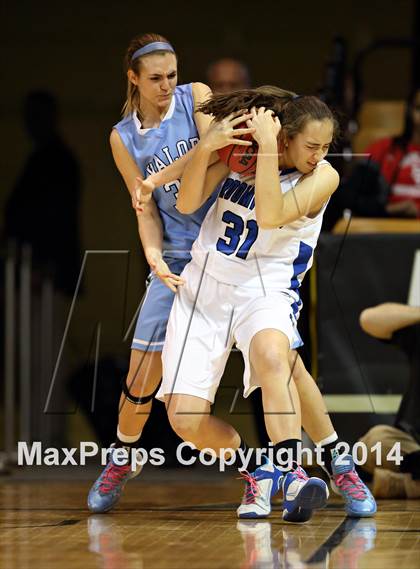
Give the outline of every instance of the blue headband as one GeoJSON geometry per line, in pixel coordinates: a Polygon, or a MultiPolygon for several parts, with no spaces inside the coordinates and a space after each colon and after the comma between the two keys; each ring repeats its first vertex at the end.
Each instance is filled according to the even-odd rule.
{"type": "Polygon", "coordinates": [[[132,56],[131,61],[139,57],[150,53],[156,51],[162,51],[160,50],[169,51],[175,53],[173,47],[169,43],[163,42],[157,42],[159,41],[150,43],[143,47],[136,50],[132,56]]]}

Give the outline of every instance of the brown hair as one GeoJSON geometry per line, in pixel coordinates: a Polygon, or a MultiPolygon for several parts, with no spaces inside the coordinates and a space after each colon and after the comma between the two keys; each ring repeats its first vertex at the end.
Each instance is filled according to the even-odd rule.
{"type": "Polygon", "coordinates": [[[226,94],[214,95],[199,106],[198,111],[208,114],[212,114],[217,122],[232,113],[244,109],[249,109],[254,106],[257,107],[265,107],[272,110],[279,115],[287,102],[291,101],[296,94],[271,85],[267,85],[252,89],[245,89],[239,90],[226,94]]]}
{"type": "Polygon", "coordinates": [[[313,96],[299,96],[283,107],[280,118],[282,126],[285,130],[288,137],[292,138],[297,134],[302,131],[308,122],[312,120],[330,120],[333,126],[333,141],[338,137],[340,128],[338,121],[333,112],[324,102],[317,97],[313,96]]]}
{"type": "Polygon", "coordinates": [[[238,90],[225,95],[215,95],[200,105],[197,111],[213,115],[216,121],[223,119],[231,113],[243,109],[249,109],[253,107],[265,107],[274,111],[281,121],[282,128],[289,138],[293,138],[298,133],[302,131],[308,121],[330,119],[333,125],[333,140],[339,135],[339,124],[331,109],[325,103],[315,96],[299,96],[294,93],[275,86],[266,85],[253,89],[238,90]]]}
{"type": "MultiPolygon", "coordinates": [[[[126,74],[130,69],[137,75],[139,75],[141,66],[141,60],[143,56],[139,56],[132,60],[133,54],[139,49],[153,42],[161,42],[170,43],[164,36],[154,33],[146,33],[132,39],[127,49],[124,59],[124,66],[126,74]]],[[[122,110],[123,118],[131,114],[136,110],[139,114],[140,104],[140,100],[138,88],[127,79],[127,97],[122,110]]],[[[166,50],[153,51],[153,54],[173,53],[172,51],[166,50]]],[[[143,120],[140,115],[140,120],[143,120]]]]}

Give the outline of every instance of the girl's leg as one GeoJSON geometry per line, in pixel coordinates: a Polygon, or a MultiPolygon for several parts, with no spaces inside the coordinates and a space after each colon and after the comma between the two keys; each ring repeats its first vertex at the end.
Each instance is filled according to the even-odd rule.
{"type": "Polygon", "coordinates": [[[259,332],[254,336],[250,344],[249,355],[251,365],[261,387],[266,427],[270,439],[274,444],[289,439],[301,440],[301,417],[299,397],[292,376],[288,358],[289,350],[289,341],[285,334],[277,330],[267,329],[259,332]]]}
{"type": "Polygon", "coordinates": [[[263,403],[267,432],[274,445],[274,461],[278,466],[271,465],[270,474],[266,471],[266,476],[271,478],[270,491],[264,490],[264,486],[260,484],[260,472],[257,471],[250,476],[243,501],[238,510],[239,517],[265,517],[271,511],[270,502],[273,495],[271,488],[278,488],[283,477],[284,510],[283,519],[289,522],[304,522],[309,520],[313,510],[325,506],[328,495],[328,490],[324,481],[316,478],[309,478],[298,464],[301,441],[301,414],[299,398],[292,376],[289,360],[290,343],[288,337],[277,329],[265,329],[256,333],[251,340],[249,351],[250,364],[262,390],[263,403]],[[256,485],[260,496],[251,498],[249,489],[256,485]]]}
{"type": "MultiPolygon", "coordinates": [[[[136,349],[138,345],[142,346],[152,342],[154,346],[159,346],[163,348],[166,332],[166,325],[174,299],[174,295],[158,278],[152,278],[147,288],[147,292],[138,317],[132,345],[129,370],[120,400],[117,436],[115,443],[115,447],[123,447],[130,452],[138,446],[138,440],[151,411],[153,397],[161,379],[162,374],[161,351],[143,351],[136,349]]],[[[131,467],[131,460],[121,461],[117,458],[121,455],[115,449],[111,454],[107,465],[93,485],[88,495],[88,505],[90,510],[96,512],[104,512],[110,510],[118,502],[125,484],[128,480],[140,472],[142,466],[136,466],[134,472],[131,467]]]]}
{"type": "MultiPolygon", "coordinates": [[[[126,380],[126,388],[120,397],[119,420],[117,433],[116,446],[128,447],[125,451],[130,451],[138,446],[138,440],[145,424],[150,414],[154,392],[159,384],[161,377],[162,366],[161,361],[161,352],[143,352],[132,348],[129,371],[126,380]]],[[[107,465],[91,488],[88,497],[88,508],[95,513],[101,513],[111,510],[118,502],[126,482],[140,472],[142,466],[138,466],[133,472],[130,454],[125,461],[114,460],[114,451],[111,455],[107,465]]]]}
{"type": "Polygon", "coordinates": [[[221,448],[237,450],[241,443],[241,437],[233,427],[224,421],[212,415],[211,414],[211,405],[209,401],[196,396],[180,394],[165,395],[165,402],[170,423],[175,432],[185,441],[191,442],[199,449],[212,448],[219,457],[221,448]]]}
{"type": "Polygon", "coordinates": [[[302,423],[305,430],[314,443],[323,449],[322,461],[320,465],[327,471],[331,478],[333,489],[343,497],[346,503],[346,511],[348,515],[356,517],[366,517],[374,515],[376,511],[376,503],[370,491],[360,478],[355,468],[352,457],[343,455],[339,456],[336,447],[339,440],[328,414],[322,396],[316,383],[305,367],[298,353],[290,350],[289,361],[300,398],[302,410],[302,423]]]}
{"type": "Polygon", "coordinates": [[[322,396],[318,387],[315,381],[306,369],[301,358],[295,350],[289,351],[289,363],[298,393],[300,401],[302,416],[302,425],[309,437],[316,443],[330,437],[336,433],[331,421],[322,396]]]}
{"type": "MultiPolygon", "coordinates": [[[[242,440],[240,436],[232,426],[214,416],[210,415],[210,402],[202,398],[184,394],[165,395],[165,401],[171,426],[178,435],[186,441],[193,443],[197,449],[211,448],[217,455],[221,457],[221,449],[225,449],[223,458],[230,459],[229,449],[236,451],[240,449],[247,454],[246,460],[250,459],[249,452],[246,445],[242,440]]],[[[256,518],[265,517],[271,512],[271,497],[276,494],[280,487],[282,476],[281,472],[273,466],[268,460],[267,463],[258,468],[258,484],[254,476],[246,470],[242,470],[241,474],[247,482],[243,500],[237,511],[239,517],[256,518]]],[[[255,457],[249,461],[254,463],[254,466],[246,466],[253,472],[256,468],[255,457]]]]}
{"type": "Polygon", "coordinates": [[[156,391],[162,376],[162,351],[166,334],[166,327],[175,294],[154,276],[149,282],[144,300],[137,321],[132,342],[129,369],[120,399],[119,406],[118,431],[117,444],[130,444],[135,445],[139,438],[150,414],[154,392],[156,391]],[[147,349],[149,341],[155,350],[147,349]]]}
{"type": "Polygon", "coordinates": [[[127,391],[121,394],[119,406],[118,439],[123,443],[136,443],[140,437],[145,424],[150,414],[153,400],[153,395],[157,388],[162,376],[162,369],[161,352],[147,352],[131,349],[130,365],[126,380],[126,387],[127,391]]]}

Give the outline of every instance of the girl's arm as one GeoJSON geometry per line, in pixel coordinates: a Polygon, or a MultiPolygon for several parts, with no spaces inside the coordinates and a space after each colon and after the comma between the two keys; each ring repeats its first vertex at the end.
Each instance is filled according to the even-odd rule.
{"type": "Polygon", "coordinates": [[[171,272],[166,262],[164,261],[162,253],[163,247],[163,235],[161,219],[154,199],[152,198],[141,215],[137,215],[139,236],[141,241],[146,259],[151,269],[164,284],[174,292],[176,292],[176,287],[185,283],[179,276],[171,272]]]}
{"type": "MultiPolygon", "coordinates": [[[[154,200],[152,199],[144,206],[144,210],[141,216],[137,215],[138,229],[140,238],[145,256],[148,263],[151,268],[164,283],[168,287],[175,291],[177,285],[182,284],[182,280],[176,275],[172,274],[163,260],[162,254],[163,232],[161,219],[154,200]]],[[[114,129],[111,133],[110,140],[113,157],[116,165],[125,182],[127,189],[132,197],[132,201],[136,200],[135,195],[136,178],[142,179],[142,176],[136,164],[123,143],[117,131],[114,129]]]]}
{"type": "Polygon", "coordinates": [[[117,130],[113,129],[110,135],[110,145],[114,161],[120,173],[123,178],[130,195],[132,199],[133,207],[135,207],[136,196],[135,192],[137,183],[135,178],[144,179],[137,165],[124,144],[117,130]]]}
{"type": "Polygon", "coordinates": [[[194,155],[189,162],[186,167],[183,174],[177,200],[177,210],[184,214],[191,214],[201,207],[212,193],[218,184],[226,177],[229,172],[229,168],[223,163],[219,161],[212,165],[209,165],[211,156],[213,151],[200,142],[197,146],[194,155]]]}
{"type": "MultiPolygon", "coordinates": [[[[323,166],[317,167],[313,172],[301,178],[294,189],[293,188],[285,194],[282,194],[279,179],[276,185],[268,186],[258,195],[263,197],[259,204],[260,217],[256,219],[262,229],[273,229],[293,222],[303,217],[309,217],[318,213],[324,204],[337,188],[339,183],[339,176],[335,169],[328,164],[323,166]],[[275,186],[278,194],[271,191],[275,186]]],[[[257,207],[257,198],[256,196],[256,209],[257,207]]]]}
{"type": "Polygon", "coordinates": [[[187,214],[196,211],[208,198],[217,186],[229,173],[229,169],[226,165],[219,161],[210,166],[211,156],[213,152],[230,144],[249,146],[252,142],[235,138],[237,136],[254,132],[254,128],[234,129],[237,125],[247,120],[252,115],[248,114],[238,116],[238,113],[233,113],[221,121],[212,123],[196,147],[194,154],[186,166],[181,181],[181,185],[177,200],[177,209],[182,213],[187,214]]]}
{"type": "Polygon", "coordinates": [[[285,194],[282,193],[279,177],[277,139],[281,127],[278,117],[274,118],[271,111],[267,111],[262,107],[257,110],[252,110],[253,118],[246,124],[254,126],[256,130],[254,136],[259,145],[255,182],[255,188],[256,216],[258,225],[263,229],[272,229],[295,221],[302,217],[316,214],[327,200],[337,188],[339,183],[339,176],[335,169],[327,164],[317,168],[309,174],[302,177],[296,186],[285,194]]]}
{"type": "Polygon", "coordinates": [[[206,101],[211,98],[212,94],[210,87],[203,83],[197,82],[192,84],[192,90],[194,101],[194,111],[195,115],[194,118],[199,135],[200,139],[205,133],[208,129],[212,121],[212,116],[197,111],[200,104],[206,101]]]}
{"type": "Polygon", "coordinates": [[[251,109],[252,119],[248,121],[248,125],[254,125],[256,130],[253,136],[258,143],[257,163],[255,177],[255,212],[258,225],[263,229],[271,228],[268,224],[276,214],[273,215],[272,209],[276,212],[283,207],[283,198],[280,185],[278,162],[278,151],[277,138],[281,128],[278,117],[273,117],[273,111],[265,111],[264,106],[256,110],[255,108],[251,109]]]}
{"type": "Polygon", "coordinates": [[[420,307],[411,306],[402,304],[388,302],[372,307],[363,310],[360,316],[360,324],[363,330],[370,335],[380,339],[390,339],[397,330],[420,323],[420,307]]]}

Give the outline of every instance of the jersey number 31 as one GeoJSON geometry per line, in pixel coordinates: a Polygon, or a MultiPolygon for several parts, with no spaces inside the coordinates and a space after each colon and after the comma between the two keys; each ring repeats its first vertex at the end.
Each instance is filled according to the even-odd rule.
{"type": "Polygon", "coordinates": [[[258,226],[256,220],[248,220],[245,227],[244,219],[230,211],[226,211],[223,213],[222,220],[228,225],[225,231],[224,238],[219,238],[216,245],[217,250],[226,255],[230,255],[234,254],[241,259],[246,259],[250,249],[257,238],[258,234],[258,226]],[[248,231],[241,245],[240,242],[245,229],[248,231]]]}

